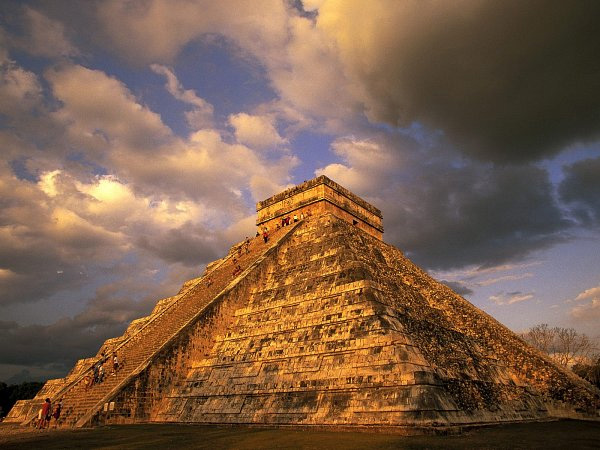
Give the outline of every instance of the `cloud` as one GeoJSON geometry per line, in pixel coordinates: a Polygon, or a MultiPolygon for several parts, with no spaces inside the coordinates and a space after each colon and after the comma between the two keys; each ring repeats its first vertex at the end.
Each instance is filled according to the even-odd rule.
{"type": "Polygon", "coordinates": [[[570,165],[563,167],[565,177],[559,186],[559,192],[561,200],[567,203],[571,208],[571,212],[575,218],[579,220],[582,225],[593,226],[600,224],[600,157],[582,160],[570,165]]]}
{"type": "Polygon", "coordinates": [[[63,24],[58,21],[49,18],[37,10],[26,6],[24,9],[26,36],[17,39],[17,45],[22,49],[33,55],[51,58],[60,57],[72,57],[81,55],[79,51],[67,38],[63,24]]]}
{"type": "MultiPolygon", "coordinates": [[[[418,121],[431,130],[441,130],[459,150],[485,161],[531,161],[557,153],[572,143],[598,140],[599,87],[596,75],[600,64],[595,57],[599,30],[592,19],[600,6],[582,2],[572,5],[535,1],[525,4],[513,0],[501,4],[468,0],[447,4],[373,0],[367,4],[329,0],[306,3],[303,9],[288,2],[222,2],[153,0],[136,4],[115,1],[100,2],[94,10],[95,41],[104,44],[130,64],[173,64],[190,43],[222,36],[229,53],[261,65],[283,108],[309,118],[324,131],[353,130],[365,116],[376,125],[383,123],[403,129],[418,121]]],[[[188,122],[200,125],[205,122],[199,109],[188,113],[188,122]]],[[[89,16],[73,21],[73,27],[90,27],[89,16]]],[[[190,92],[168,82],[178,95],[190,92]]],[[[69,16],[65,8],[58,8],[58,15],[69,16]]]]}
{"type": "Polygon", "coordinates": [[[266,149],[272,149],[286,144],[288,141],[282,138],[275,127],[273,118],[268,116],[252,115],[244,113],[229,115],[229,123],[234,129],[236,140],[240,143],[259,150],[266,149]]]}
{"type": "Polygon", "coordinates": [[[213,126],[213,121],[214,109],[212,105],[203,99],[197,96],[196,92],[191,89],[184,89],[176,77],[172,70],[165,66],[157,64],[153,64],[149,67],[156,73],[162,75],[166,78],[167,82],[165,86],[168,92],[175,98],[194,107],[192,110],[185,112],[185,116],[189,125],[194,129],[199,129],[213,126]]]}
{"type": "Polygon", "coordinates": [[[442,280],[439,282],[446,285],[455,292],[463,297],[468,296],[474,293],[474,291],[465,284],[457,281],[450,281],[442,280]]]}
{"type": "MultiPolygon", "coordinates": [[[[298,164],[298,159],[287,152],[268,159],[245,145],[227,143],[218,130],[207,128],[185,137],[175,136],[158,115],[147,107],[119,80],[100,71],[64,62],[45,73],[50,91],[44,93],[39,82],[12,62],[7,68],[28,82],[15,83],[15,104],[25,104],[25,93],[32,91],[38,96],[53,95],[55,101],[45,120],[23,129],[21,121],[15,120],[13,128],[0,133],[6,157],[0,168],[0,232],[2,236],[0,248],[0,301],[3,305],[54,301],[58,293],[72,293],[84,286],[114,280],[114,266],[126,258],[135,261],[122,275],[131,274],[152,263],[167,272],[197,267],[218,257],[231,242],[222,239],[242,237],[254,230],[253,224],[234,233],[228,231],[232,225],[244,222],[251,213],[247,199],[261,200],[288,185],[290,170],[298,164]]],[[[193,103],[195,97],[188,93],[182,96],[193,103]]],[[[17,119],[15,108],[7,113],[17,119]]]]}
{"type": "Polygon", "coordinates": [[[440,129],[458,146],[469,154],[485,160],[506,161],[527,161],[554,154],[573,142],[599,139],[600,86],[596,74],[600,71],[596,42],[600,40],[600,30],[591,18],[600,13],[600,4],[584,2],[574,4],[539,1],[527,2],[511,1],[499,3],[468,0],[457,2],[402,2],[375,0],[367,4],[332,0],[323,2],[318,11],[317,28],[335,42],[353,93],[364,105],[365,112],[372,121],[404,126],[418,120],[433,129],[440,129]]]}
{"type": "Polygon", "coordinates": [[[14,62],[8,59],[4,59],[0,61],[0,97],[2,97],[2,102],[0,102],[0,113],[9,117],[19,117],[34,110],[39,107],[42,101],[42,89],[39,80],[35,74],[20,67],[14,62]]]}
{"type": "Polygon", "coordinates": [[[281,44],[287,37],[286,23],[289,9],[284,2],[260,1],[249,3],[242,0],[225,3],[205,1],[178,1],[152,0],[139,5],[125,4],[117,0],[104,2],[97,7],[97,16],[106,38],[117,51],[131,60],[141,63],[171,63],[185,45],[207,34],[222,34],[238,44],[242,43],[255,54],[282,48],[281,44]]]}
{"type": "Polygon", "coordinates": [[[507,275],[499,277],[486,279],[476,283],[477,286],[487,286],[501,282],[508,281],[512,281],[521,280],[526,278],[530,278],[534,276],[534,274],[530,272],[526,273],[511,275],[507,275]]]}
{"type": "Polygon", "coordinates": [[[596,286],[598,287],[591,288],[584,291],[577,295],[574,301],[589,300],[600,299],[600,286],[596,286]]]}
{"type": "Polygon", "coordinates": [[[523,258],[535,250],[550,246],[566,238],[564,234],[572,224],[564,218],[554,199],[553,189],[546,171],[531,165],[502,167],[465,160],[438,146],[427,148],[420,148],[406,137],[393,137],[377,134],[368,139],[337,139],[332,146],[343,161],[317,170],[317,174],[326,174],[379,206],[383,211],[387,240],[407,252],[411,258],[430,269],[449,269],[475,265],[494,266],[523,258]]]}
{"type": "MultiPolygon", "coordinates": [[[[113,174],[131,183],[136,193],[144,196],[163,195],[192,200],[205,205],[210,205],[213,211],[222,215],[245,215],[247,211],[240,193],[242,189],[250,187],[247,182],[254,177],[267,177],[279,185],[287,181],[289,170],[298,164],[298,159],[288,154],[268,159],[244,145],[227,143],[219,131],[211,128],[199,130],[184,138],[175,136],[158,115],[142,104],[122,82],[100,71],[73,65],[53,70],[47,74],[55,95],[62,103],[61,107],[53,113],[53,117],[66,128],[63,145],[83,150],[87,160],[107,169],[113,174]]],[[[187,100],[197,102],[197,98],[189,94],[187,100]]]]}
{"type": "MultiPolygon", "coordinates": [[[[39,371],[54,374],[68,371],[77,359],[95,355],[104,340],[121,335],[132,320],[148,314],[164,292],[164,287],[153,285],[156,290],[149,296],[139,296],[140,279],[136,280],[126,278],[121,281],[107,284],[98,289],[83,311],[71,317],[65,317],[47,325],[20,325],[15,322],[0,321],[0,338],[4,344],[0,348],[0,358],[3,364],[18,365],[35,368],[39,371]]],[[[169,294],[175,294],[176,290],[169,294]]]]}
{"type": "Polygon", "coordinates": [[[181,227],[165,230],[161,233],[143,234],[136,237],[136,244],[142,248],[146,249],[167,262],[180,262],[190,267],[198,267],[200,261],[208,261],[218,259],[218,255],[215,249],[214,235],[204,228],[191,223],[187,223],[181,227]]]}
{"type": "Polygon", "coordinates": [[[221,2],[152,0],[136,7],[116,1],[103,2],[97,10],[98,27],[111,48],[127,62],[141,64],[172,64],[187,46],[199,40],[211,40],[218,35],[231,54],[250,62],[264,71],[273,89],[278,94],[279,112],[290,117],[302,117],[302,122],[309,122],[323,129],[338,129],[351,127],[355,120],[353,116],[362,112],[362,107],[354,92],[363,89],[348,83],[335,45],[328,35],[317,27],[312,14],[308,16],[288,2],[257,1],[249,3],[242,1],[221,2]],[[342,120],[349,120],[351,124],[342,124],[342,120]],[[310,120],[316,116],[320,120],[310,120]]]}
{"type": "Polygon", "coordinates": [[[122,245],[119,234],[106,230],[99,226],[84,219],[75,212],[59,204],[59,199],[48,196],[36,185],[28,181],[16,179],[6,166],[0,166],[0,196],[2,206],[0,216],[0,264],[4,275],[0,280],[0,303],[29,302],[52,295],[60,290],[77,287],[84,281],[79,274],[81,261],[87,259],[94,264],[101,264],[114,255],[109,249],[116,250],[122,245]],[[57,276],[57,269],[62,270],[61,277],[57,276]]]}
{"type": "Polygon", "coordinates": [[[100,163],[104,162],[104,151],[109,145],[118,146],[120,150],[133,151],[143,148],[147,155],[153,153],[172,137],[171,129],[164,125],[159,115],[140,104],[123,83],[99,70],[94,70],[78,65],[68,64],[46,72],[46,78],[50,82],[54,96],[63,104],[54,114],[55,118],[66,126],[70,137],[84,148],[97,149],[91,156],[100,163]]]}
{"type": "Polygon", "coordinates": [[[600,319],[600,285],[589,289],[588,289],[580,293],[572,300],[569,302],[580,302],[570,310],[570,317],[579,322],[598,322],[600,319]]]}
{"type": "Polygon", "coordinates": [[[517,292],[511,292],[505,293],[501,292],[496,295],[488,297],[490,298],[488,299],[498,305],[504,306],[522,302],[530,300],[534,297],[534,293],[524,293],[516,291],[517,292]]]}

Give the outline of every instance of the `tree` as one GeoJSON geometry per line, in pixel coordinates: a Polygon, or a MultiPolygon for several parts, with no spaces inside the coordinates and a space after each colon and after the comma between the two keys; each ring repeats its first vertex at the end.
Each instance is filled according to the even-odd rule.
{"type": "Polygon", "coordinates": [[[593,350],[593,346],[591,341],[587,335],[578,333],[572,328],[557,328],[555,342],[556,350],[553,356],[555,360],[565,367],[569,367],[576,363],[589,362],[593,350]]]}
{"type": "Polygon", "coordinates": [[[531,345],[547,354],[551,354],[556,333],[556,328],[550,328],[548,324],[540,324],[533,327],[521,336],[531,345]]]}
{"type": "Polygon", "coordinates": [[[584,364],[589,363],[596,348],[590,338],[583,333],[579,333],[573,328],[551,327],[547,324],[540,324],[533,327],[529,330],[520,336],[531,345],[552,357],[557,363],[565,367],[570,367],[575,364],[584,364]]]}
{"type": "Polygon", "coordinates": [[[26,382],[16,385],[7,385],[6,383],[0,382],[0,410],[2,410],[0,417],[8,413],[17,400],[22,399],[30,399],[34,397],[44,384],[41,382],[26,382]]]}

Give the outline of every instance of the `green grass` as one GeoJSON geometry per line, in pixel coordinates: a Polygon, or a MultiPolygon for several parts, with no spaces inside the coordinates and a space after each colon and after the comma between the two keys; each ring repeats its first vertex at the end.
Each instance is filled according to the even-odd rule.
{"type": "Polygon", "coordinates": [[[441,436],[404,436],[371,432],[343,432],[235,427],[218,427],[195,425],[152,424],[113,426],[82,430],[52,431],[17,433],[10,425],[0,425],[0,449],[44,448],[42,449],[85,448],[120,449],[178,448],[217,449],[341,449],[470,449],[600,449],[600,422],[589,422],[570,420],[552,422],[512,424],[473,429],[461,435],[441,436]]]}

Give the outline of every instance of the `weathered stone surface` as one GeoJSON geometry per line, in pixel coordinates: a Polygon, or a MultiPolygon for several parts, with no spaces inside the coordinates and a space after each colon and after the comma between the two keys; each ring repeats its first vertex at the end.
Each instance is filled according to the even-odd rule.
{"type": "Polygon", "coordinates": [[[316,216],[331,213],[353,224],[364,231],[382,240],[383,228],[381,211],[375,207],[325,176],[320,176],[292,188],[286,190],[263,201],[257,203],[257,226],[261,229],[273,230],[281,224],[281,220],[287,217],[316,216]]]}
{"type": "MultiPolygon", "coordinates": [[[[227,257],[209,266],[203,276],[188,282],[176,296],[159,301],[151,315],[134,322],[122,337],[107,341],[102,350],[116,349],[123,362],[123,369],[103,383],[86,390],[81,381],[92,362],[84,359],[66,379],[56,383],[53,394],[64,398],[65,425],[83,425],[91,423],[126,423],[142,421],[330,426],[371,426],[420,428],[539,419],[560,415],[598,416],[598,391],[566,369],[562,369],[518,338],[515,334],[412,264],[401,252],[355,224],[350,217],[327,210],[273,233],[268,244],[254,238],[247,252],[243,244],[234,246],[227,257]],[[232,273],[239,264],[243,272],[232,273]]],[[[29,411],[21,404],[22,417],[30,417],[37,404],[35,399],[29,411]]]]}

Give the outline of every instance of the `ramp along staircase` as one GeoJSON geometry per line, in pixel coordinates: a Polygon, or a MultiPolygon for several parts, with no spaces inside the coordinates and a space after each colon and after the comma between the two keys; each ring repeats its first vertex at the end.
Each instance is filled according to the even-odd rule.
{"type": "MultiPolygon", "coordinates": [[[[247,252],[243,242],[233,247],[229,254],[212,267],[209,266],[205,274],[193,285],[187,288],[179,297],[149,320],[137,331],[110,351],[103,360],[99,358],[71,382],[54,394],[52,402],[62,399],[61,427],[81,427],[89,424],[94,415],[137,375],[141,373],[158,353],[176,336],[180,330],[196,319],[199,314],[225,291],[234,285],[262,260],[263,256],[303,222],[298,222],[270,233],[269,241],[264,244],[262,236],[251,239],[247,252]],[[104,381],[88,386],[85,378],[92,377],[94,365],[102,361],[104,368],[104,381]],[[112,361],[112,353],[116,353],[119,359],[119,369],[113,376],[112,361]]],[[[33,406],[22,425],[31,424],[37,416],[37,405],[33,406]]]]}

